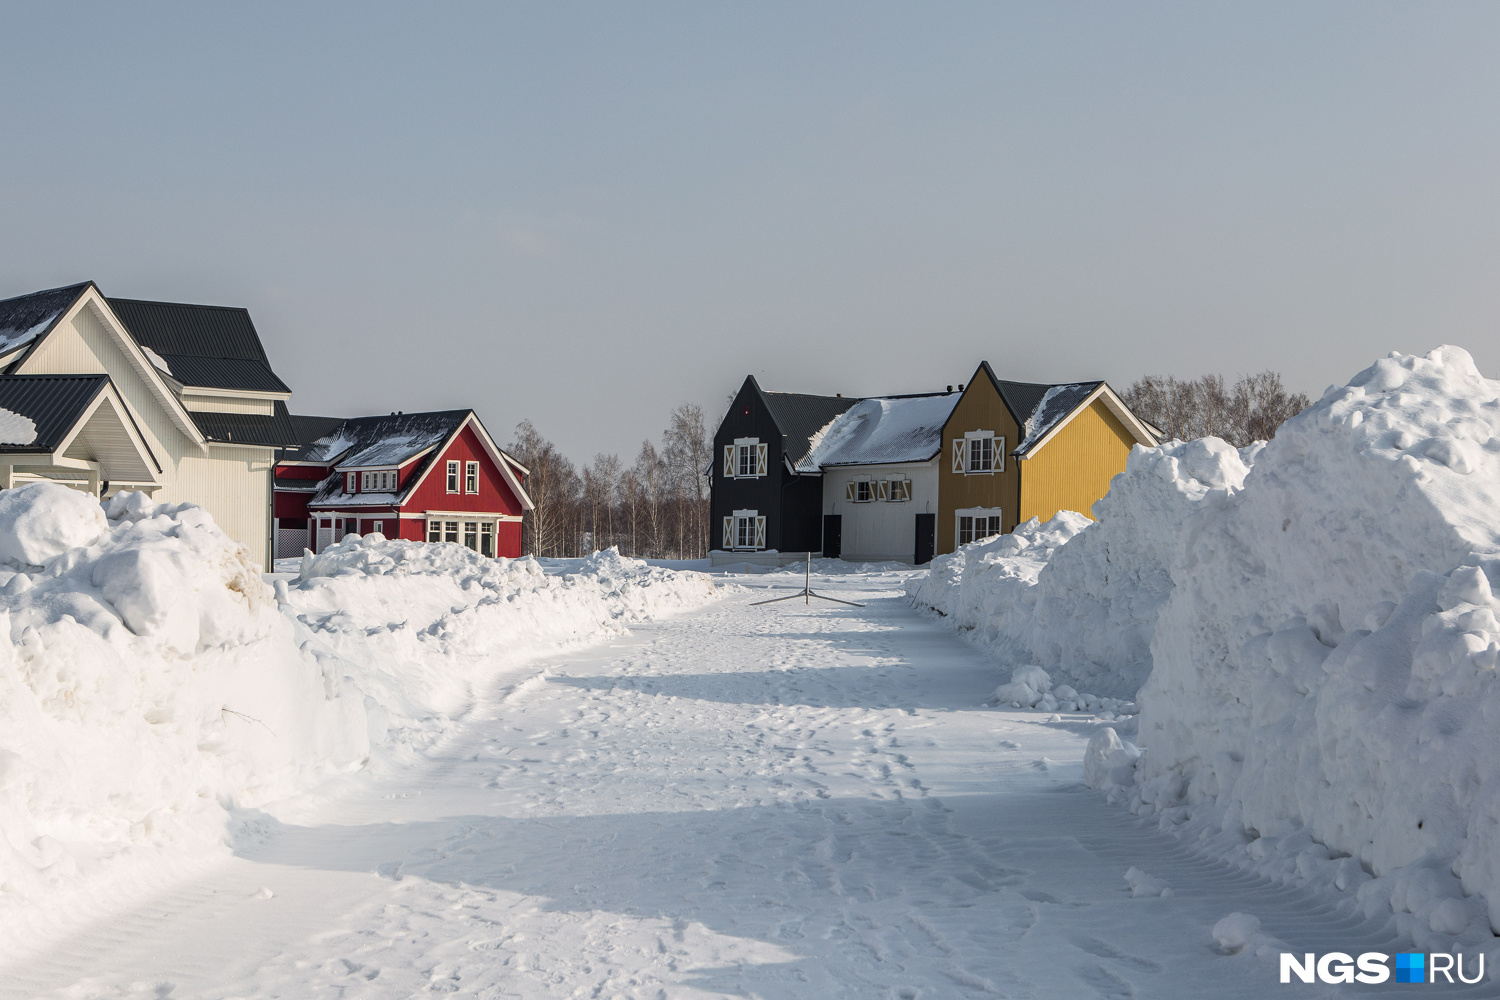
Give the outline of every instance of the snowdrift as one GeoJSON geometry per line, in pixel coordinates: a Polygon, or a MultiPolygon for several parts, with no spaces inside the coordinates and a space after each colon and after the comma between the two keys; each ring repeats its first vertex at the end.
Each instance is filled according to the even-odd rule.
{"type": "Polygon", "coordinates": [[[1468,353],[1446,346],[1421,357],[1392,354],[1285,424],[1259,452],[1240,455],[1213,439],[1135,452],[1090,525],[1053,550],[1042,567],[983,568],[983,554],[967,550],[910,587],[915,597],[985,634],[1022,669],[1038,664],[1080,684],[1138,694],[1141,754],[1111,732],[1100,734],[1088,768],[1093,781],[1171,824],[1210,820],[1232,836],[1224,849],[1294,877],[1324,877],[1359,892],[1369,911],[1394,908],[1411,934],[1446,934],[1488,943],[1500,917],[1500,624],[1500,384],[1481,377],[1468,353]],[[1035,579],[1013,596],[969,596],[1008,572],[1035,579]]]}
{"type": "Polygon", "coordinates": [[[457,546],[351,538],[306,563],[297,579],[268,586],[245,552],[194,505],[158,505],[141,493],[115,496],[105,509],[79,492],[43,482],[0,493],[0,630],[11,641],[0,644],[0,910],[66,884],[82,869],[133,851],[222,842],[231,806],[267,802],[441,734],[501,666],[565,642],[588,639],[659,613],[710,600],[713,586],[705,575],[660,570],[604,552],[567,577],[546,577],[533,560],[488,560],[457,546]]]}

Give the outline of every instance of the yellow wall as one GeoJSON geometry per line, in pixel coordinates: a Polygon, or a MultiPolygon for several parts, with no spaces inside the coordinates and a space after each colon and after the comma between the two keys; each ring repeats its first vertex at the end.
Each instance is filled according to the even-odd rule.
{"type": "Polygon", "coordinates": [[[975,507],[999,507],[1002,513],[1002,529],[1008,533],[1017,525],[1018,502],[1020,485],[1016,461],[1009,453],[1019,444],[1019,429],[994,385],[981,369],[975,373],[945,425],[941,452],[938,459],[939,473],[938,515],[936,525],[936,554],[951,553],[955,548],[955,511],[975,507]],[[997,453],[1004,456],[1004,470],[993,474],[968,475],[952,471],[952,440],[974,430],[989,430],[1004,438],[1003,448],[997,443],[997,453]]]}
{"type": "MultiPolygon", "coordinates": [[[[1091,506],[1108,492],[1112,478],[1125,469],[1127,457],[1136,440],[1101,400],[1096,399],[1087,409],[1079,413],[1050,440],[1030,457],[1018,463],[1021,467],[1020,520],[1025,521],[1034,516],[1046,521],[1062,510],[1072,510],[1091,516],[1091,506]]],[[[1013,527],[1007,518],[1007,531],[1013,527]]]]}

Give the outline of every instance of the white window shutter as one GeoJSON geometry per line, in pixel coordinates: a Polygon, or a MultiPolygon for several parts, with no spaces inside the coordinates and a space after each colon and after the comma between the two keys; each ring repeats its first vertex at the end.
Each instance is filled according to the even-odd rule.
{"type": "Polygon", "coordinates": [[[994,462],[994,467],[997,472],[1003,472],[1005,461],[1005,438],[1002,436],[996,436],[994,440],[995,453],[994,462]]]}
{"type": "Polygon", "coordinates": [[[876,499],[880,501],[889,501],[889,485],[887,480],[882,480],[877,483],[878,489],[878,494],[876,499]]]}
{"type": "Polygon", "coordinates": [[[766,476],[767,474],[768,444],[756,444],[756,476],[766,476]]]}
{"type": "Polygon", "coordinates": [[[766,516],[757,516],[755,520],[755,548],[760,549],[765,548],[766,542],[766,516]]]}
{"type": "Polygon", "coordinates": [[[855,501],[856,497],[856,486],[855,482],[851,481],[846,484],[846,501],[851,502],[855,501]]]}
{"type": "Polygon", "coordinates": [[[734,462],[734,455],[735,449],[733,445],[726,445],[723,450],[724,452],[724,460],[723,475],[727,478],[731,478],[735,475],[734,462]]]}
{"type": "Polygon", "coordinates": [[[723,535],[721,541],[722,548],[726,550],[733,548],[735,544],[734,531],[734,518],[730,516],[723,517],[723,535]]]}
{"type": "Polygon", "coordinates": [[[966,471],[966,441],[961,438],[952,440],[952,471],[955,473],[962,473],[966,471]]]}

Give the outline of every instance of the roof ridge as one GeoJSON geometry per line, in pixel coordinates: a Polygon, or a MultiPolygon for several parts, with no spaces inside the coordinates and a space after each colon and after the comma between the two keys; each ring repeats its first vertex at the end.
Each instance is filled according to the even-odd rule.
{"type": "Polygon", "coordinates": [[[105,296],[107,302],[122,302],[134,304],[164,306],[175,306],[184,308],[203,309],[212,309],[249,312],[248,307],[244,306],[221,305],[204,303],[197,303],[163,300],[141,299],[116,296],[105,296]]]}
{"type": "Polygon", "coordinates": [[[12,301],[75,289],[82,289],[92,285],[97,286],[91,279],[86,281],[50,288],[37,290],[0,299],[0,305],[12,301]]]}

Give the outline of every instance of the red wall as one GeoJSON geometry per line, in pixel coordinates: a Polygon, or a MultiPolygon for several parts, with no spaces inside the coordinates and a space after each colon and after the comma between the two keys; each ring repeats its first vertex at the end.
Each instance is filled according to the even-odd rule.
{"type": "MultiPolygon", "coordinates": [[[[518,498],[512,493],[498,469],[490,459],[472,427],[467,425],[446,451],[434,459],[426,479],[421,486],[405,503],[407,512],[438,511],[464,511],[520,515],[522,511],[518,498]],[[476,494],[446,493],[446,462],[451,460],[480,462],[480,492],[476,494]]],[[[463,484],[461,464],[460,489],[463,484]]]]}

